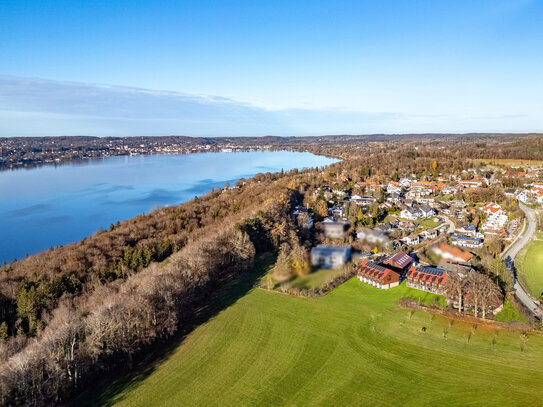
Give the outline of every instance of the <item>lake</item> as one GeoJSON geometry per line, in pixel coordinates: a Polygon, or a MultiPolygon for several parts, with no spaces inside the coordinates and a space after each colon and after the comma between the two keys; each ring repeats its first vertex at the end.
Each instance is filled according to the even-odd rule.
{"type": "Polygon", "coordinates": [[[211,191],[214,187],[223,187],[226,182],[233,184],[240,178],[248,178],[260,173],[325,166],[338,160],[306,153],[279,151],[257,151],[259,152],[205,153],[178,155],[124,156],[90,160],[77,163],[0,172],[0,262],[9,261],[53,247],[80,240],[113,223],[145,213],[159,206],[175,205],[211,191]]]}

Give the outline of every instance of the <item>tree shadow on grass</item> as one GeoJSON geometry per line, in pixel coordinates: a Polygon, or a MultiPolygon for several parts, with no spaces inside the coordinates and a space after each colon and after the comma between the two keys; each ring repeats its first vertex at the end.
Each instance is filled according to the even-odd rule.
{"type": "Polygon", "coordinates": [[[270,253],[266,253],[256,257],[254,266],[246,272],[222,280],[218,285],[223,286],[216,289],[208,290],[208,294],[200,301],[200,306],[193,308],[191,312],[181,316],[180,330],[169,340],[155,345],[134,360],[131,368],[126,367],[118,368],[101,378],[82,393],[75,399],[65,405],[70,406],[111,406],[123,400],[129,390],[134,389],[155,371],[160,364],[167,360],[190,333],[197,327],[213,318],[219,313],[234,304],[255,287],[260,279],[275,262],[275,256],[270,253]]]}

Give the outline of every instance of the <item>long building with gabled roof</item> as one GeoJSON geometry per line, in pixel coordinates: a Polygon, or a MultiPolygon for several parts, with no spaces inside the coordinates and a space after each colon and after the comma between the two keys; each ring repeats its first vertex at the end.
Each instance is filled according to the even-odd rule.
{"type": "Polygon", "coordinates": [[[363,261],[358,267],[358,279],[363,282],[374,286],[381,289],[388,289],[399,285],[399,281],[400,277],[399,273],[370,261],[363,261]]]}
{"type": "Polygon", "coordinates": [[[448,278],[448,274],[445,270],[429,266],[416,266],[412,265],[406,275],[406,285],[409,287],[434,293],[443,295],[446,282],[448,278]]]}

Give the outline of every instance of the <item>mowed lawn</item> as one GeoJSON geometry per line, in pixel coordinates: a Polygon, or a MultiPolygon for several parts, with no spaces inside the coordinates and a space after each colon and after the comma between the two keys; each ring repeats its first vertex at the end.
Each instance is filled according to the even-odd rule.
{"type": "Polygon", "coordinates": [[[300,277],[295,278],[291,283],[292,287],[297,288],[303,288],[316,289],[323,286],[327,282],[333,280],[346,272],[342,269],[319,269],[313,271],[306,276],[300,277]]]}
{"type": "Polygon", "coordinates": [[[543,292],[543,241],[539,240],[533,240],[520,252],[515,263],[519,278],[525,289],[527,289],[532,296],[536,298],[539,298],[543,292]]]}
{"type": "Polygon", "coordinates": [[[143,379],[123,380],[113,384],[91,403],[103,405],[136,406],[265,406],[348,405],[352,406],[397,405],[468,405],[493,406],[514,405],[523,406],[542,405],[543,395],[543,337],[533,334],[524,335],[518,331],[492,328],[457,322],[430,313],[396,308],[397,298],[407,295],[427,303],[433,302],[433,296],[401,286],[383,292],[352,279],[323,297],[310,299],[293,297],[256,288],[194,330],[162,361],[143,379]]]}

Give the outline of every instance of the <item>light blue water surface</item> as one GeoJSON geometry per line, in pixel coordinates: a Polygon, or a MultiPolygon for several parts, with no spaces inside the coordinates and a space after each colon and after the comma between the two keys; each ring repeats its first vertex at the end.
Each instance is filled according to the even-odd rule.
{"type": "Polygon", "coordinates": [[[227,182],[233,183],[241,178],[249,178],[255,174],[328,165],[338,160],[306,153],[280,151],[276,152],[260,151],[232,153],[201,153],[195,154],[110,157],[54,167],[49,166],[0,172],[0,262],[9,261],[53,247],[80,240],[111,224],[149,211],[159,206],[175,205],[222,186],[227,182]]]}

